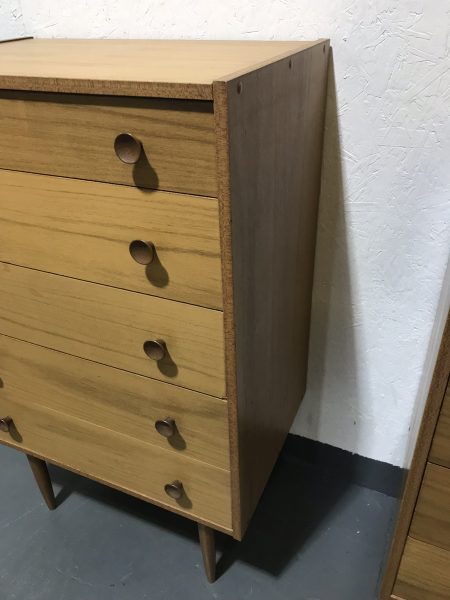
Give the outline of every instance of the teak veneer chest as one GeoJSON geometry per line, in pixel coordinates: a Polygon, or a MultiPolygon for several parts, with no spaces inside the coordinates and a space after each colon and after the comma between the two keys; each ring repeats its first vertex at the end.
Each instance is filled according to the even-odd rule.
{"type": "Polygon", "coordinates": [[[0,442],[25,452],[48,507],[56,507],[45,460],[54,463],[197,521],[208,579],[215,577],[214,529],[242,539],[301,401],[305,387],[329,46],[327,39],[310,42],[260,42],[24,39],[0,43],[0,442]]]}

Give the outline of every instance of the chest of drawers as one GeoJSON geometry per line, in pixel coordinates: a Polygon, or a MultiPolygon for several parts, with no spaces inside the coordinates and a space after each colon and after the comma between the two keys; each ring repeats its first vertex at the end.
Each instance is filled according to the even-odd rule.
{"type": "Polygon", "coordinates": [[[0,43],[0,379],[0,442],[25,452],[48,507],[56,507],[46,464],[47,460],[197,521],[208,579],[215,577],[214,530],[242,539],[305,391],[310,312],[327,75],[328,42],[224,42],[100,40],[24,40],[0,43]]]}

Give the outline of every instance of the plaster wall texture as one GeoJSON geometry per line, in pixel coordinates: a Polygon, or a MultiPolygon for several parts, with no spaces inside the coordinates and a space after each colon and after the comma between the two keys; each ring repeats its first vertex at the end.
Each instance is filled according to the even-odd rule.
{"type": "Polygon", "coordinates": [[[217,0],[88,0],[76,2],[72,0],[0,0],[0,38],[25,33],[39,37],[192,38],[229,39],[298,39],[331,38],[333,57],[330,71],[323,175],[314,290],[308,391],[291,431],[368,457],[406,467],[423,406],[426,357],[448,260],[450,207],[450,66],[449,55],[450,5],[447,0],[397,2],[393,0],[315,0],[254,0],[221,2],[217,0]]]}
{"type": "Polygon", "coordinates": [[[23,23],[22,13],[19,0],[0,0],[0,39],[11,39],[17,37],[25,36],[24,21],[23,23]]]}

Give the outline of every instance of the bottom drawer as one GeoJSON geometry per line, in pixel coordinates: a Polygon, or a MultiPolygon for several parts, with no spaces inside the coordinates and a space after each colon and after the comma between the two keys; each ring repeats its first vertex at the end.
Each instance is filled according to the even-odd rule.
{"type": "Polygon", "coordinates": [[[175,456],[170,452],[87,422],[47,408],[24,404],[2,398],[0,389],[1,418],[7,415],[14,419],[10,432],[0,432],[0,441],[105,483],[179,513],[208,523],[213,527],[231,532],[230,471],[211,466],[199,461],[188,459],[182,456],[175,456]],[[166,495],[164,485],[177,480],[183,483],[184,493],[180,500],[173,500],[166,495]]]}

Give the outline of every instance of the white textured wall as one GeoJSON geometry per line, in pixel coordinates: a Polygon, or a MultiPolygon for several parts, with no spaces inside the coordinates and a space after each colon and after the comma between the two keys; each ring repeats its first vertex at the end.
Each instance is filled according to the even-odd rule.
{"type": "Polygon", "coordinates": [[[450,131],[449,0],[367,0],[361,3],[354,0],[231,0],[133,0],[16,0],[6,5],[0,0],[0,38],[21,30],[21,12],[26,33],[41,37],[111,37],[261,39],[308,39],[330,36],[334,55],[334,73],[330,78],[327,126],[314,297],[308,393],[292,431],[377,459],[403,466],[407,460],[409,429],[422,407],[419,385],[448,257],[450,205],[450,131]]]}
{"type": "Polygon", "coordinates": [[[19,0],[0,0],[0,39],[10,39],[23,36],[25,30],[19,0]]]}

